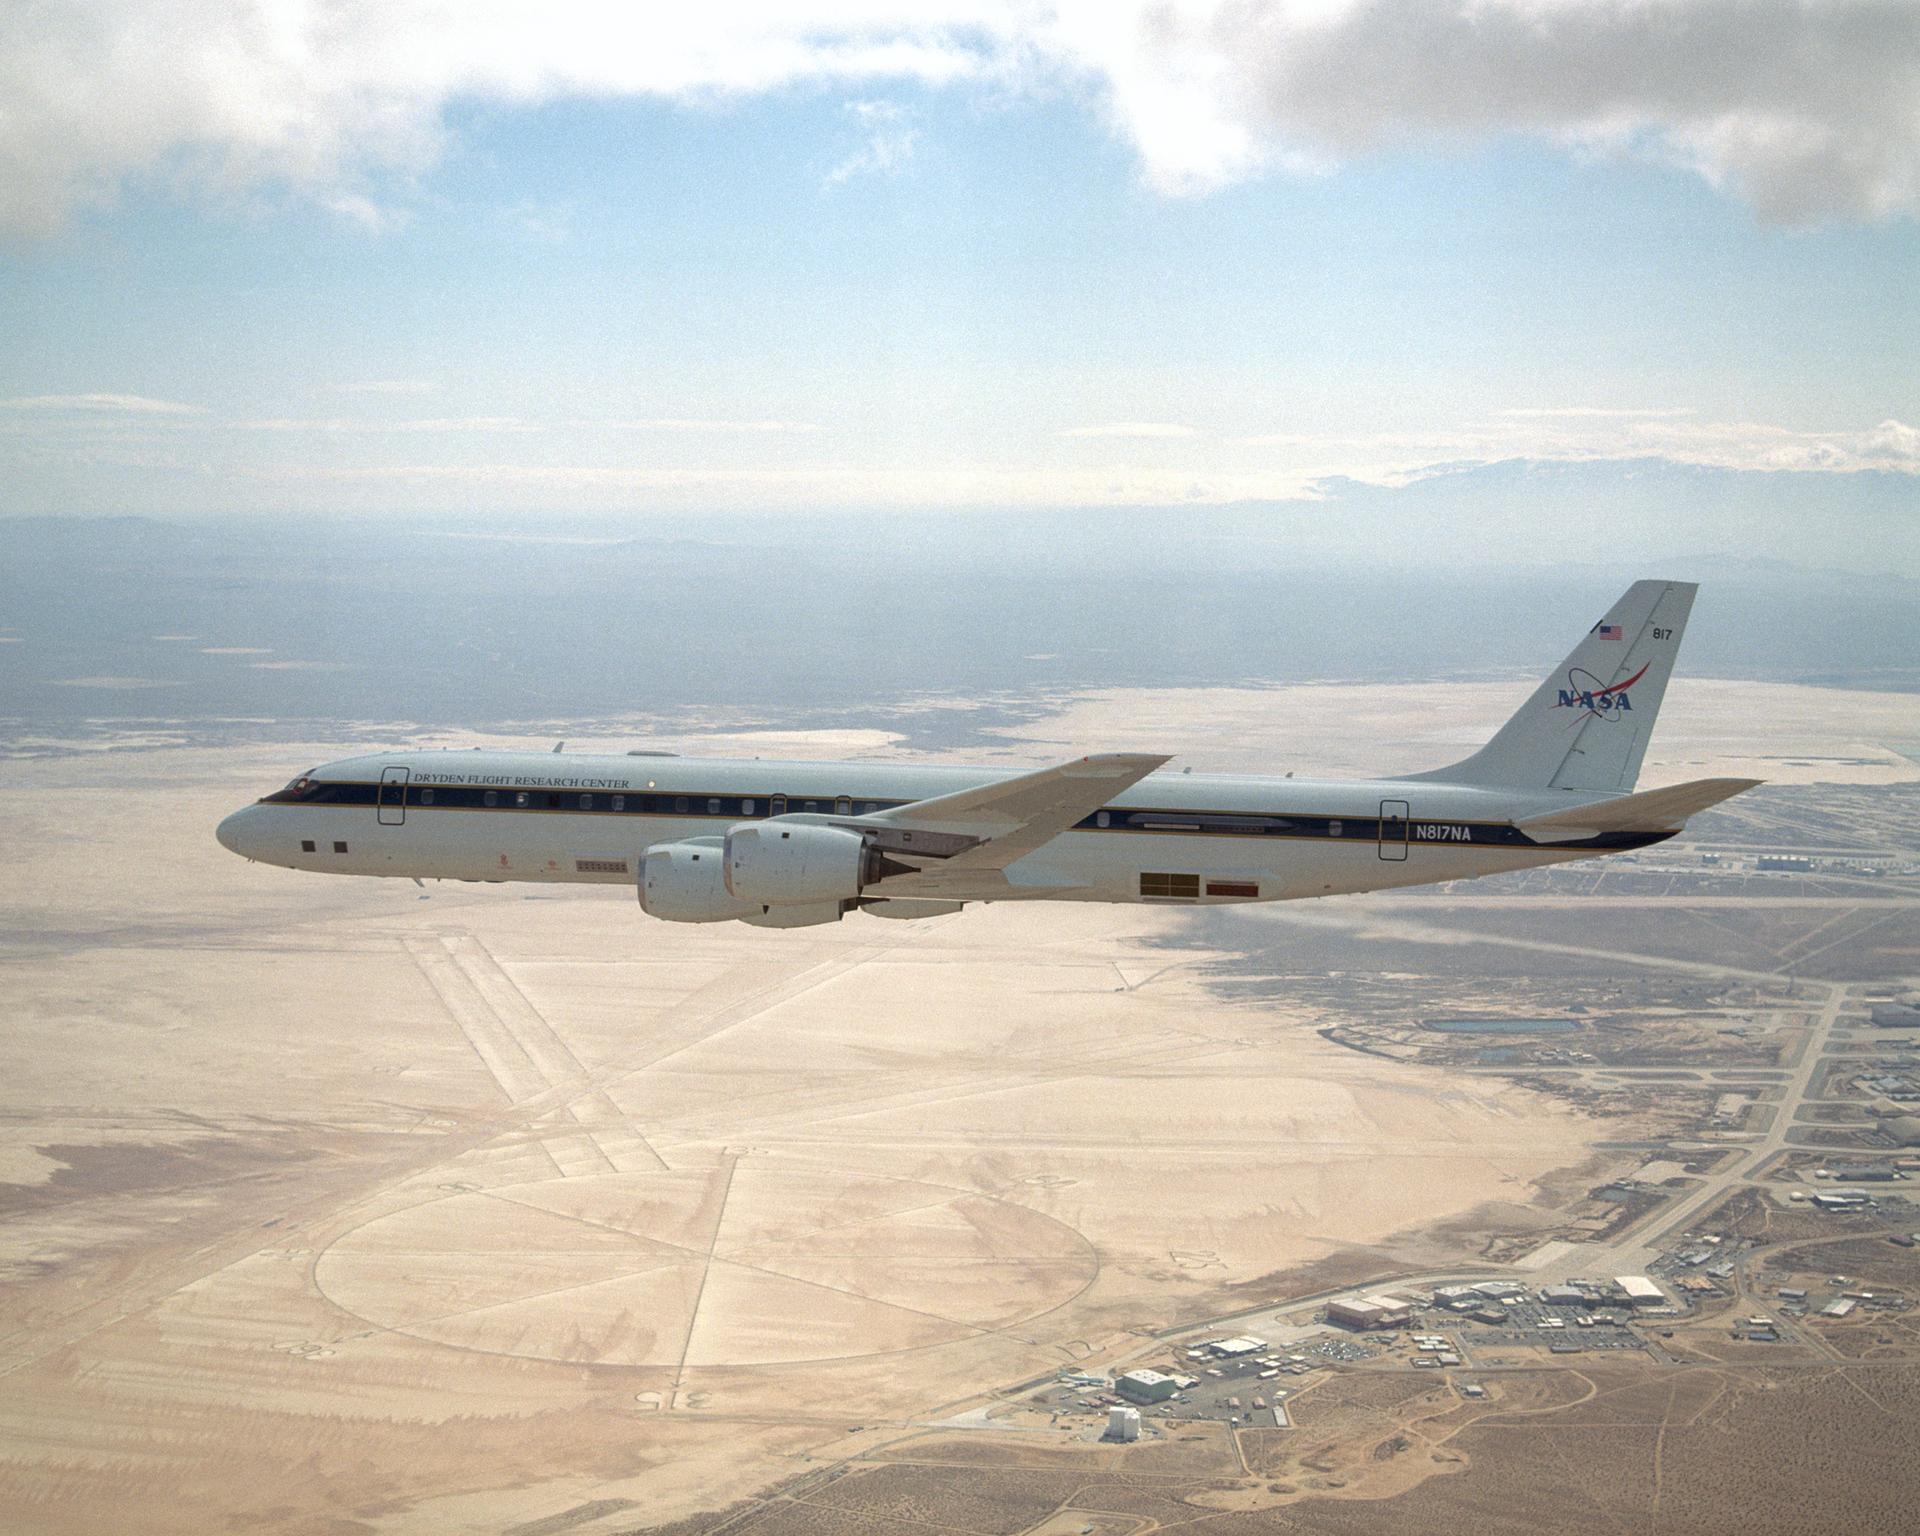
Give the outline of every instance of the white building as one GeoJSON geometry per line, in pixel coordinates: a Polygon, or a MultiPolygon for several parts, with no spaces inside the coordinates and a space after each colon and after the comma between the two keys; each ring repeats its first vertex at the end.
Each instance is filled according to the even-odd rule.
{"type": "Polygon", "coordinates": [[[1233,1337],[1213,1341],[1207,1346],[1216,1355],[1225,1358],[1233,1358],[1256,1353],[1266,1347],[1264,1340],[1251,1337],[1233,1337]]]}
{"type": "Polygon", "coordinates": [[[1114,1407],[1110,1410],[1105,1438],[1126,1443],[1136,1442],[1139,1438],[1141,1430],[1141,1417],[1137,1409],[1123,1405],[1114,1407]]]}
{"type": "Polygon", "coordinates": [[[1115,1389],[1123,1396],[1147,1403],[1164,1401],[1172,1397],[1176,1390],[1175,1378],[1151,1369],[1137,1368],[1124,1373],[1115,1379],[1115,1389]]]}

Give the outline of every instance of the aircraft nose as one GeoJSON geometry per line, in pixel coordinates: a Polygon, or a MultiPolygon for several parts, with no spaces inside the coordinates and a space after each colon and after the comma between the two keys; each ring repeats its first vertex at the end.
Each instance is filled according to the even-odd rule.
{"type": "Polygon", "coordinates": [[[247,857],[253,856],[249,851],[251,829],[254,824],[254,807],[249,806],[226,817],[217,825],[215,835],[221,845],[234,853],[247,857]]]}

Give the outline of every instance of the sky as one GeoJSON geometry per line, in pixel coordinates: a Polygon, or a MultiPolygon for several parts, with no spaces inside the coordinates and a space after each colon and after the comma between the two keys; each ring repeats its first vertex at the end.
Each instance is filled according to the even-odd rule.
{"type": "Polygon", "coordinates": [[[1338,479],[1388,486],[1510,459],[1830,475],[1920,476],[1920,6],[1905,0],[1262,0],[723,4],[667,20],[633,4],[266,0],[16,0],[0,17],[0,514],[316,514],[629,511],[688,517],[714,512],[1206,505],[1317,496],[1338,479]]]}

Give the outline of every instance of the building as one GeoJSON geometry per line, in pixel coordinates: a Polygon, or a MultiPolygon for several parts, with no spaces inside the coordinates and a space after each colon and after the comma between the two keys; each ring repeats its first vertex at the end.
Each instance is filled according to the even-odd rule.
{"type": "Polygon", "coordinates": [[[1586,1305],[1589,1299],[1587,1293],[1579,1288],[1567,1285],[1555,1285],[1543,1288],[1540,1292],[1540,1299],[1545,1305],[1559,1307],[1578,1307],[1586,1305]]]}
{"type": "Polygon", "coordinates": [[[1616,1276],[1614,1284],[1635,1308],[1662,1305],[1667,1301],[1666,1296],[1650,1278],[1643,1276],[1616,1276]]]}
{"type": "Polygon", "coordinates": [[[1122,1405],[1113,1407],[1110,1411],[1105,1435],[1106,1439],[1129,1443],[1138,1441],[1141,1431],[1141,1416],[1136,1408],[1122,1405]]]}
{"type": "Polygon", "coordinates": [[[1265,1341],[1254,1337],[1233,1337],[1211,1341],[1206,1347],[1214,1354],[1222,1358],[1236,1358],[1257,1353],[1265,1348],[1265,1341]]]}
{"type": "Polygon", "coordinates": [[[1139,1368],[1117,1376],[1114,1385],[1118,1393],[1137,1402],[1155,1403],[1167,1400],[1174,1396],[1176,1389],[1175,1378],[1151,1369],[1139,1368]]]}
{"type": "Polygon", "coordinates": [[[1411,1322],[1414,1310],[1410,1303],[1398,1297],[1382,1293],[1375,1293],[1367,1296],[1364,1300],[1380,1309],[1382,1326],[1401,1326],[1411,1322]]]}
{"type": "Polygon", "coordinates": [[[1837,1319],[1846,1317],[1855,1309],[1857,1302],[1852,1298],[1843,1297],[1833,1301],[1821,1309],[1821,1315],[1837,1319]]]}
{"type": "Polygon", "coordinates": [[[1326,1311],[1328,1321],[1356,1329],[1401,1326],[1411,1321],[1412,1311],[1410,1304],[1395,1297],[1375,1294],[1351,1300],[1337,1299],[1328,1303],[1326,1311]]]}

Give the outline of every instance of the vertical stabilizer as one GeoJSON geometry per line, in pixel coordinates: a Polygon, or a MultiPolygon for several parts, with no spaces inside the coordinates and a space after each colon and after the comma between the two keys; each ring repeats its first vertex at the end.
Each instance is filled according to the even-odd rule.
{"type": "Polygon", "coordinates": [[[1621,793],[1633,790],[1697,588],[1690,582],[1640,581],[1626,592],[1483,749],[1459,763],[1415,778],[1515,788],[1621,793]]]}

